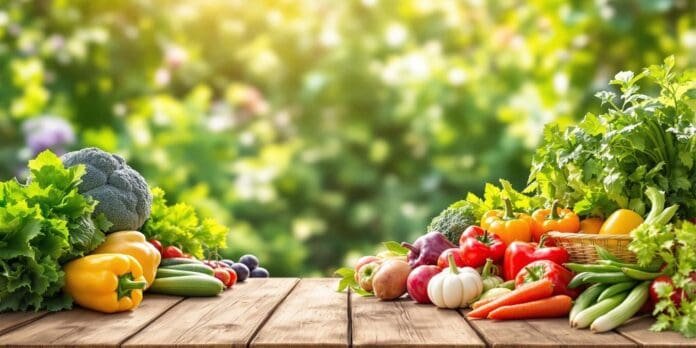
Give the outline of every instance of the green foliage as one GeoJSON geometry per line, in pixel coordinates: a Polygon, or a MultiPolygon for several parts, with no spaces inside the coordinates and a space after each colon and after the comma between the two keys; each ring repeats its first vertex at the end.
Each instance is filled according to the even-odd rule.
{"type": "Polygon", "coordinates": [[[91,220],[91,216],[96,204],[92,199],[79,194],[77,188],[85,171],[84,166],[76,166],[66,169],[58,157],[50,151],[45,151],[29,163],[30,175],[28,184],[23,185],[15,180],[0,183],[0,312],[11,310],[58,310],[68,308],[72,305],[71,299],[60,292],[63,285],[63,275],[61,264],[95,249],[104,239],[103,230],[107,230],[110,226],[101,216],[96,222],[91,220]]]}
{"type": "MultiPolygon", "coordinates": [[[[696,269],[696,225],[685,221],[675,228],[664,231],[659,235],[659,239],[652,242],[653,247],[662,260],[667,263],[667,268],[675,271],[672,279],[676,287],[684,289],[685,295],[682,299],[679,308],[675,305],[670,297],[675,289],[669,283],[657,288],[657,292],[660,299],[655,307],[654,314],[657,320],[650,330],[656,331],[673,330],[681,333],[686,337],[691,338],[696,337],[696,280],[693,275],[696,269]]],[[[642,238],[640,245],[649,245],[650,241],[642,238]]]]}
{"type": "Polygon", "coordinates": [[[530,178],[531,186],[546,197],[559,199],[567,205],[574,205],[577,214],[606,216],[618,208],[629,208],[641,213],[645,212],[647,199],[644,193],[650,185],[666,193],[667,204],[679,204],[679,217],[686,218],[696,216],[696,187],[692,184],[696,179],[696,171],[692,170],[696,156],[696,140],[693,123],[693,115],[696,110],[696,71],[674,71],[674,57],[668,57],[661,66],[652,66],[637,75],[629,71],[621,71],[610,84],[618,86],[620,95],[608,90],[596,94],[608,108],[605,113],[597,116],[589,112],[578,126],[569,127],[562,132],[556,125],[548,126],[544,133],[544,144],[536,151],[530,178]],[[653,96],[640,93],[640,84],[646,76],[655,84],[648,86],[657,89],[653,96]]]}
{"type": "Polygon", "coordinates": [[[141,231],[149,238],[159,239],[165,246],[173,245],[180,247],[186,252],[199,258],[207,257],[206,252],[213,252],[226,247],[226,237],[229,229],[210,218],[200,219],[193,207],[185,203],[179,203],[169,206],[164,196],[164,190],[155,187],[152,191],[153,200],[151,214],[141,231]]]}
{"type": "Polygon", "coordinates": [[[43,114],[62,116],[73,124],[79,139],[75,147],[96,146],[124,156],[152,185],[164,188],[170,201],[190,203],[201,216],[212,217],[231,227],[228,257],[257,253],[274,275],[329,274],[347,254],[365,252],[380,240],[412,240],[423,232],[430,219],[464,192],[483,193],[483,184],[507,177],[516,188],[524,186],[532,148],[537,144],[543,123],[556,120],[563,127],[588,110],[598,113],[598,103],[590,96],[616,71],[648,66],[673,53],[679,66],[694,65],[693,43],[695,3],[686,1],[574,1],[486,1],[354,0],[244,1],[224,0],[176,2],[159,0],[83,1],[7,1],[0,11],[0,133],[0,177],[16,176],[28,158],[21,130],[23,120],[43,114]]]}

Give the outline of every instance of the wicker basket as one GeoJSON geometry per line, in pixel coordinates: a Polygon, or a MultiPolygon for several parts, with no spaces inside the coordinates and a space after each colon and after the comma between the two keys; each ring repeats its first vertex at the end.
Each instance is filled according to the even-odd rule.
{"type": "Polygon", "coordinates": [[[634,254],[628,250],[628,245],[631,241],[632,237],[628,235],[606,235],[575,233],[549,232],[548,235],[559,246],[565,249],[569,252],[571,262],[580,263],[595,263],[598,259],[595,246],[600,246],[606,249],[619,258],[628,263],[634,263],[636,259],[634,254]]]}

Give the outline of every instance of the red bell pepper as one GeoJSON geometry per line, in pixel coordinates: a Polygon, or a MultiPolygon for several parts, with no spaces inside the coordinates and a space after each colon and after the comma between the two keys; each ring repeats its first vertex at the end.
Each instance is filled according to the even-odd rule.
{"type": "Polygon", "coordinates": [[[569,253],[565,249],[558,247],[545,247],[544,243],[546,239],[544,234],[539,243],[514,242],[509,245],[505,252],[503,264],[503,275],[505,280],[513,280],[519,271],[532,262],[539,260],[550,260],[560,265],[569,261],[569,253]]]}
{"type": "Polygon", "coordinates": [[[568,284],[573,277],[573,273],[564,267],[552,261],[546,260],[537,260],[527,265],[516,275],[515,286],[518,287],[523,284],[545,279],[549,280],[553,285],[553,295],[566,295],[574,299],[580,294],[577,289],[568,289],[568,284]]]}
{"type": "Polygon", "coordinates": [[[478,226],[470,226],[465,230],[460,238],[460,247],[462,251],[462,257],[466,266],[475,268],[483,266],[489,258],[495,262],[499,262],[503,258],[506,246],[500,237],[494,234],[488,233],[488,231],[478,226]]]}
{"type": "Polygon", "coordinates": [[[458,267],[463,267],[465,266],[463,258],[461,249],[457,248],[451,248],[443,251],[439,257],[437,262],[437,266],[442,269],[449,268],[449,262],[448,258],[451,253],[455,261],[455,265],[458,267]]]}

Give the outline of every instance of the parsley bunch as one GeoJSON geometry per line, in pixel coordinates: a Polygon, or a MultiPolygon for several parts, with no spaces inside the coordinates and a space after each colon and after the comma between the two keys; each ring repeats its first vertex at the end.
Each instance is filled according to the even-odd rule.
{"type": "Polygon", "coordinates": [[[216,220],[209,218],[201,220],[193,207],[184,203],[179,203],[169,206],[164,196],[165,192],[159,188],[154,188],[152,192],[153,198],[151,214],[142,229],[143,234],[150,238],[156,238],[165,245],[172,245],[180,247],[186,252],[203,259],[205,251],[211,251],[225,248],[227,235],[229,230],[226,226],[219,224],[216,220]]]}
{"type": "Polygon", "coordinates": [[[620,208],[629,208],[643,215],[647,209],[648,200],[644,193],[647,187],[655,187],[665,192],[667,205],[679,204],[678,216],[684,218],[696,217],[696,171],[693,166],[696,156],[696,127],[693,122],[696,109],[696,74],[692,71],[679,73],[674,70],[674,57],[665,60],[663,65],[650,67],[638,74],[628,71],[618,73],[610,83],[618,88],[618,94],[612,90],[596,93],[608,110],[599,116],[588,112],[579,125],[562,130],[556,124],[545,128],[543,144],[536,152],[533,162],[529,188],[550,199],[558,199],[566,205],[574,205],[574,211],[579,214],[605,216],[620,208]],[[650,95],[641,93],[641,84],[657,92],[650,95]]]}

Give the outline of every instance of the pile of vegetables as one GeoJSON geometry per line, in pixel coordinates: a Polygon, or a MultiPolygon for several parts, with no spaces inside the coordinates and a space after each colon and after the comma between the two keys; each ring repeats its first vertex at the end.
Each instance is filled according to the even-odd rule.
{"type": "Polygon", "coordinates": [[[269,277],[268,273],[253,255],[245,255],[239,263],[195,260],[193,254],[200,257],[206,252],[210,255],[217,255],[216,248],[224,248],[227,229],[212,219],[200,220],[190,206],[182,204],[167,207],[163,191],[155,188],[152,195],[143,177],[133,169],[120,157],[95,148],[89,148],[65,154],[61,159],[47,150],[29,162],[30,174],[26,185],[14,180],[0,183],[0,311],[55,310],[70,308],[73,302],[93,310],[110,313],[136,309],[142,301],[144,291],[190,296],[212,296],[248,277],[269,277]],[[165,249],[157,239],[147,240],[145,235],[137,230],[142,227],[148,236],[160,238],[168,244],[165,249]],[[162,258],[170,266],[160,267],[162,258]]]}
{"type": "Polygon", "coordinates": [[[470,318],[504,320],[569,316],[572,327],[600,332],[614,329],[643,309],[658,318],[652,330],[675,330],[687,337],[696,337],[696,226],[689,220],[696,221],[696,171],[694,167],[696,156],[696,72],[675,73],[673,58],[667,58],[662,66],[652,66],[639,74],[620,72],[611,82],[621,94],[606,90],[597,94],[608,110],[600,115],[588,113],[579,125],[562,130],[556,125],[546,126],[542,145],[535,154],[528,188],[518,192],[504,179],[499,186],[486,183],[483,198],[470,193],[462,200],[454,203],[433,219],[425,234],[412,243],[404,243],[401,250],[390,241],[387,247],[407,260],[398,261],[412,268],[406,278],[402,269],[389,279],[385,274],[394,270],[382,269],[383,258],[371,256],[362,257],[353,269],[341,269],[337,273],[342,276],[339,291],[349,287],[359,294],[391,300],[374,292],[374,273],[390,280],[393,288],[402,289],[417,303],[432,303],[441,308],[460,308],[471,306],[470,318]],[[636,263],[623,262],[607,250],[597,247],[597,264],[568,263],[571,255],[546,235],[552,231],[571,233],[632,236],[628,249],[638,258],[636,263]],[[657,91],[655,96],[640,93],[640,87],[657,91]],[[500,280],[491,269],[502,269],[500,280]],[[647,84],[648,77],[655,85],[647,84]]]}
{"type": "Polygon", "coordinates": [[[63,264],[95,249],[104,240],[104,232],[110,228],[108,221],[101,215],[93,219],[92,214],[97,203],[92,199],[79,193],[78,188],[85,173],[85,166],[65,167],[59,158],[50,151],[45,151],[29,162],[30,176],[27,184],[22,184],[14,180],[0,183],[0,311],[55,310],[70,308],[72,303],[71,298],[61,291],[64,284],[63,264]]]}

